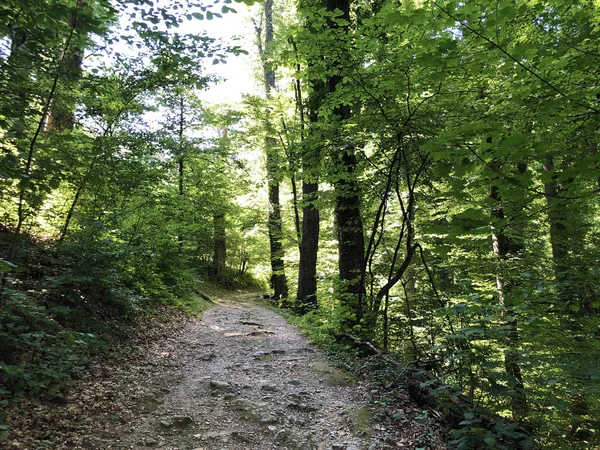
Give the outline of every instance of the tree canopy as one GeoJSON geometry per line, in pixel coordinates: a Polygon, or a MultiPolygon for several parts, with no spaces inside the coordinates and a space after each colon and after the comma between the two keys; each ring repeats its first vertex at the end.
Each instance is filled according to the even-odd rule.
{"type": "Polygon", "coordinates": [[[80,358],[100,342],[98,329],[75,318],[80,313],[114,323],[163,303],[188,307],[200,284],[212,281],[228,286],[272,286],[274,303],[298,313],[314,339],[347,349],[362,341],[430,376],[438,409],[446,412],[456,400],[470,405],[448,439],[458,448],[589,448],[599,445],[600,375],[599,193],[600,189],[600,4],[595,0],[468,1],[314,0],[256,2],[250,9],[254,32],[247,48],[219,41],[214,35],[179,32],[182,23],[221,19],[237,11],[231,1],[72,0],[17,1],[0,4],[0,271],[3,279],[0,297],[0,355],[0,402],[26,395],[58,395],[66,385],[68,358],[80,358]],[[218,81],[206,68],[247,52],[256,55],[255,80],[263,89],[260,95],[246,95],[238,105],[207,105],[202,91],[218,81]],[[495,428],[483,423],[493,414],[495,428]]]}

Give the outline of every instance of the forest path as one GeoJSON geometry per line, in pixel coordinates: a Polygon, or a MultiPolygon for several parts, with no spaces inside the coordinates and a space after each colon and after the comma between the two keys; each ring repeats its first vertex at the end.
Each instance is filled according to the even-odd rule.
{"type": "Polygon", "coordinates": [[[366,387],[348,375],[334,368],[326,361],[325,356],[280,315],[256,303],[249,294],[223,300],[204,313],[203,319],[190,321],[177,335],[153,349],[151,358],[168,371],[136,370],[148,381],[131,385],[143,387],[137,395],[137,418],[133,415],[124,423],[105,431],[103,439],[94,441],[94,447],[126,449],[158,448],[163,449],[296,449],[300,450],[327,449],[354,450],[380,447],[370,425],[371,412],[366,406],[366,387]]]}
{"type": "Polygon", "coordinates": [[[135,339],[123,351],[132,351],[125,365],[122,359],[104,361],[76,383],[65,401],[59,404],[33,401],[14,406],[10,414],[11,436],[8,442],[0,443],[0,447],[15,450],[41,449],[54,450],[158,449],[165,450],[306,450],[441,449],[446,447],[437,426],[412,401],[403,389],[396,389],[393,398],[384,396],[367,381],[359,380],[333,367],[322,352],[315,347],[279,314],[260,305],[251,294],[231,294],[206,311],[202,319],[190,319],[178,326],[171,322],[148,328],[144,340],[151,340],[150,347],[135,339]],[[378,395],[379,411],[375,412],[369,407],[368,398],[378,395]]]}

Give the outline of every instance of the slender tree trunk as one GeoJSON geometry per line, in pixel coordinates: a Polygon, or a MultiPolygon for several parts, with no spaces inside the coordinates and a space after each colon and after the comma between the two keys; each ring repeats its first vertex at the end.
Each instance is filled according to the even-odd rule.
{"type": "Polygon", "coordinates": [[[222,212],[216,212],[213,216],[213,259],[212,263],[214,276],[218,280],[223,279],[226,263],[226,239],[225,218],[225,214],[222,212]]]}
{"type": "MultiPolygon", "coordinates": [[[[280,199],[279,178],[280,163],[276,146],[276,140],[273,136],[274,132],[268,106],[265,111],[265,118],[264,122],[266,134],[264,144],[267,162],[269,210],[268,224],[270,247],[271,271],[271,286],[274,292],[273,298],[284,298],[288,296],[288,289],[285,271],[282,224],[280,199]]],[[[265,29],[265,48],[262,47],[260,27],[256,27],[259,46],[259,53],[262,61],[265,83],[265,93],[267,101],[271,98],[271,93],[276,87],[276,79],[275,72],[267,57],[273,41],[273,0],[265,0],[264,7],[265,29]]]]}
{"type": "MultiPolygon", "coordinates": [[[[299,247],[301,236],[301,225],[298,202],[298,192],[296,176],[297,172],[297,165],[295,161],[297,155],[289,151],[289,149],[280,133],[279,136],[280,141],[288,162],[288,170],[291,175],[289,178],[292,190],[292,206],[294,214],[294,222],[296,234],[296,239],[299,247]]],[[[304,137],[303,132],[304,127],[303,125],[303,121],[301,118],[301,137],[300,142],[303,142],[304,137]]],[[[287,126],[284,119],[282,121],[283,131],[288,134],[287,126]]]]}
{"type": "MultiPolygon", "coordinates": [[[[75,120],[75,98],[71,93],[81,77],[82,71],[83,56],[84,52],[80,38],[79,42],[64,49],[62,53],[60,65],[61,69],[64,88],[62,93],[57,92],[52,101],[49,113],[47,118],[46,129],[47,132],[58,131],[70,131],[74,128],[75,120]]],[[[70,14],[69,21],[69,25],[78,37],[83,37],[82,24],[79,18],[79,12],[88,4],[83,0],[77,0],[76,9],[70,14]]]]}
{"type": "MultiPolygon", "coordinates": [[[[338,136],[334,137],[334,149],[336,158],[340,165],[334,186],[336,199],[335,212],[338,233],[339,275],[342,287],[341,296],[343,304],[353,312],[356,318],[347,325],[353,325],[360,322],[363,314],[362,300],[364,292],[362,272],[365,260],[364,233],[360,207],[361,199],[359,186],[356,177],[357,159],[353,145],[336,142],[341,131],[341,127],[335,132],[338,136]]],[[[328,0],[326,4],[329,12],[338,9],[343,13],[342,17],[350,24],[350,0],[328,0]]],[[[335,108],[334,113],[340,119],[340,126],[351,117],[350,106],[342,105],[335,108]]],[[[341,75],[334,75],[328,79],[328,88],[330,93],[335,92],[342,79],[341,75]]],[[[342,61],[336,61],[337,73],[343,73],[344,69],[342,61]]],[[[328,25],[334,29],[339,28],[338,22],[332,22],[328,25]]],[[[345,25],[344,32],[348,31],[345,25]]]]}
{"type": "MultiPolygon", "coordinates": [[[[302,218],[300,242],[299,246],[300,252],[298,278],[298,287],[296,301],[296,309],[302,313],[318,308],[316,269],[319,239],[320,215],[317,203],[319,196],[319,185],[320,147],[312,143],[308,145],[303,145],[301,156],[302,180],[302,218]]],[[[318,120],[318,112],[326,92],[324,82],[317,81],[312,84],[312,91],[309,95],[306,107],[309,122],[314,125],[318,120]]],[[[301,85],[297,79],[296,88],[296,100],[301,119],[302,144],[306,144],[310,140],[304,139],[305,107],[302,100],[301,85]]],[[[309,128],[307,134],[312,133],[312,128],[309,128]]]]}
{"type": "Polygon", "coordinates": [[[76,191],[76,193],[70,206],[62,229],[60,235],[58,242],[61,244],[63,243],[68,231],[69,226],[81,195],[83,191],[85,184],[85,178],[79,186],[76,191]]]}
{"type": "Polygon", "coordinates": [[[182,196],[184,195],[184,166],[185,154],[184,138],[185,119],[184,110],[184,98],[182,95],[179,99],[179,120],[178,135],[179,143],[178,166],[178,179],[179,195],[182,196]]]}
{"type": "Polygon", "coordinates": [[[246,250],[244,249],[241,254],[239,270],[238,272],[239,276],[241,276],[245,274],[247,268],[248,258],[248,254],[246,250]]]}
{"type": "MultiPolygon", "coordinates": [[[[185,145],[184,141],[185,115],[184,98],[182,94],[179,98],[179,101],[178,146],[177,164],[178,168],[178,190],[180,199],[183,199],[185,194],[184,185],[185,161],[185,145]]],[[[184,243],[184,238],[182,230],[180,229],[177,236],[178,244],[178,254],[183,253],[184,243]]],[[[180,224],[185,223],[185,213],[182,207],[179,212],[180,218],[180,224]]]]}
{"type": "MultiPolygon", "coordinates": [[[[406,228],[406,244],[405,246],[407,254],[415,243],[415,231],[414,224],[416,208],[415,206],[414,199],[409,197],[414,196],[414,194],[411,190],[404,201],[404,203],[408,206],[402,211],[405,218],[406,228]]],[[[416,276],[414,272],[414,266],[408,269],[406,288],[407,295],[416,292],[416,276]]],[[[404,164],[402,168],[405,173],[404,178],[408,181],[408,168],[404,164]]]]}
{"type": "MultiPolygon", "coordinates": [[[[37,126],[29,143],[25,165],[21,178],[17,207],[17,223],[9,250],[8,255],[8,261],[14,260],[21,231],[26,215],[25,209],[26,207],[27,183],[29,180],[34,161],[34,157],[39,137],[44,127],[45,120],[47,116],[59,82],[60,72],[56,71],[50,90],[43,107],[37,126]]],[[[72,27],[64,46],[64,52],[70,48],[71,40],[75,31],[72,27]]]]}
{"type": "MultiPolygon", "coordinates": [[[[570,298],[567,285],[568,280],[569,260],[568,254],[569,246],[569,232],[567,229],[565,213],[566,205],[559,205],[557,197],[560,189],[558,183],[553,179],[545,183],[544,190],[548,207],[548,217],[550,224],[550,242],[552,253],[552,261],[557,288],[558,298],[561,304],[565,305],[569,302],[570,298]]],[[[543,170],[547,172],[554,172],[554,161],[552,155],[546,155],[543,161],[543,170]]]]}
{"type": "Polygon", "coordinates": [[[296,234],[296,238],[299,246],[301,241],[301,223],[298,204],[298,192],[295,172],[290,178],[291,185],[292,189],[292,199],[294,215],[294,222],[296,234]]]}
{"type": "MultiPolygon", "coordinates": [[[[567,198],[569,186],[575,180],[572,178],[563,179],[559,182],[556,178],[558,174],[555,170],[554,159],[552,155],[546,155],[543,161],[543,170],[550,173],[552,177],[544,184],[544,190],[548,207],[547,215],[550,225],[550,243],[552,251],[552,261],[556,284],[558,302],[565,308],[572,312],[590,313],[593,309],[591,305],[595,297],[586,290],[587,281],[585,272],[577,269],[581,265],[585,247],[581,243],[591,231],[590,224],[592,220],[589,205],[583,205],[575,199],[558,198],[562,195],[567,198]]],[[[568,165],[569,161],[562,160],[561,164],[568,165]]],[[[591,152],[595,151],[594,147],[590,147],[591,152]]]]}
{"type": "MultiPolygon", "coordinates": [[[[523,380],[521,367],[519,363],[520,355],[519,351],[520,339],[518,328],[518,322],[511,290],[513,285],[507,273],[506,264],[511,248],[508,238],[502,227],[492,229],[492,249],[497,262],[496,280],[498,300],[502,308],[502,313],[505,320],[507,329],[506,344],[506,349],[504,353],[504,363],[505,371],[508,381],[508,386],[511,391],[511,406],[513,418],[517,420],[523,420],[527,414],[528,404],[523,380]]],[[[491,199],[495,200],[495,207],[492,212],[492,218],[497,221],[504,219],[505,215],[501,196],[497,185],[492,184],[490,194],[491,199]]],[[[519,170],[524,172],[526,166],[520,165],[519,170]]],[[[522,245],[517,245],[516,248],[522,248],[522,245]]]]}
{"type": "MultiPolygon", "coordinates": [[[[296,235],[299,249],[300,249],[302,237],[301,223],[299,211],[298,191],[296,182],[297,166],[293,153],[289,155],[290,163],[290,169],[292,173],[290,179],[292,188],[293,200],[293,206],[295,222],[296,235]]],[[[303,145],[305,137],[305,113],[301,81],[298,77],[295,81],[294,86],[296,109],[299,115],[300,123],[300,141],[303,145]]],[[[297,54],[297,47],[294,41],[292,41],[293,49],[297,54]]],[[[297,64],[297,72],[300,73],[301,69],[300,64],[297,64]]]]}
{"type": "Polygon", "coordinates": [[[316,291],[317,293],[317,285],[316,270],[319,236],[319,211],[315,203],[318,198],[318,183],[314,182],[309,182],[307,178],[303,178],[302,189],[303,212],[302,227],[302,236],[300,246],[300,254],[297,299],[297,309],[301,312],[306,312],[312,309],[316,309],[318,305],[316,291]]]}
{"type": "MultiPolygon", "coordinates": [[[[365,261],[361,276],[361,284],[364,284],[368,273],[369,275],[369,289],[370,301],[368,305],[369,309],[368,326],[370,330],[374,330],[377,325],[378,316],[381,306],[381,301],[383,297],[375,296],[374,291],[375,286],[372,271],[372,266],[376,251],[381,241],[384,224],[390,195],[395,190],[399,194],[399,189],[397,186],[399,182],[399,169],[398,165],[400,153],[400,148],[397,148],[391,160],[387,173],[385,187],[372,223],[372,226],[365,253],[365,261]]],[[[407,217],[404,213],[400,236],[395,249],[388,277],[388,282],[393,277],[394,269],[397,258],[403,238],[405,234],[407,217]]],[[[390,300],[387,291],[384,295],[386,303],[390,300]]],[[[401,205],[402,205],[402,197],[397,195],[401,205]]]]}
{"type": "MultiPolygon", "coordinates": [[[[587,309],[587,303],[584,295],[581,295],[581,286],[576,282],[570,280],[569,271],[571,263],[571,254],[577,254],[578,250],[577,246],[579,241],[573,239],[574,232],[578,238],[583,239],[585,234],[581,228],[580,223],[574,222],[575,218],[569,218],[568,208],[573,206],[558,199],[561,187],[553,175],[551,180],[545,183],[544,190],[548,207],[548,217],[550,224],[550,243],[552,251],[552,260],[557,290],[557,300],[565,308],[577,299],[582,302],[576,306],[587,309]]],[[[571,403],[570,407],[572,418],[571,429],[576,433],[582,422],[581,416],[589,414],[589,405],[585,393],[571,395],[571,403]]],[[[544,159],[542,165],[544,171],[553,173],[555,169],[553,156],[549,154],[544,159]]],[[[592,147],[590,151],[595,152],[596,148],[592,147]]]]}
{"type": "Polygon", "coordinates": [[[269,231],[272,273],[271,282],[274,292],[273,297],[279,299],[288,297],[288,289],[284,263],[284,251],[282,241],[282,230],[281,209],[279,203],[279,184],[269,185],[269,201],[271,208],[269,215],[269,231]]]}

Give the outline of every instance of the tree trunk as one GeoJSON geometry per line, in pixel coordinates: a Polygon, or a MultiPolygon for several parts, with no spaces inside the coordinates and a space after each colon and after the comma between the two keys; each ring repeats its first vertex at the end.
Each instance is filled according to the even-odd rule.
{"type": "MultiPolygon", "coordinates": [[[[274,292],[273,297],[278,299],[288,297],[287,279],[285,274],[284,251],[282,240],[283,235],[280,203],[279,176],[280,163],[276,146],[276,141],[273,137],[274,132],[268,106],[265,110],[265,118],[264,122],[266,134],[264,144],[267,162],[269,210],[268,225],[270,248],[271,270],[271,286],[274,292]]],[[[265,83],[265,93],[267,101],[271,98],[271,92],[276,86],[275,72],[267,57],[273,38],[273,21],[272,16],[273,0],[266,0],[264,4],[265,32],[265,48],[262,47],[260,27],[256,27],[260,55],[263,68],[265,83]]]]}
{"type": "Polygon", "coordinates": [[[318,182],[310,182],[304,177],[302,185],[302,198],[304,205],[303,209],[302,230],[302,236],[300,246],[300,254],[297,299],[297,309],[301,312],[306,312],[312,309],[316,309],[318,305],[316,293],[317,289],[316,268],[319,237],[319,211],[314,202],[318,199],[318,182]]]}
{"type": "MultiPolygon", "coordinates": [[[[520,357],[519,349],[520,337],[518,329],[518,320],[511,291],[513,284],[507,276],[506,261],[510,252],[511,246],[503,228],[493,228],[492,235],[492,249],[497,262],[496,280],[498,301],[502,307],[502,314],[506,322],[507,329],[506,346],[504,353],[504,366],[509,388],[511,392],[511,406],[513,419],[519,421],[524,419],[528,410],[528,404],[521,369],[519,362],[520,357]]],[[[497,185],[492,184],[490,193],[490,197],[497,203],[492,212],[492,219],[497,220],[503,220],[505,216],[501,196],[497,185]]],[[[526,166],[520,165],[519,170],[524,172],[526,166]]],[[[516,248],[523,248],[520,243],[516,248]]]]}
{"type": "MultiPolygon", "coordinates": [[[[185,102],[184,97],[182,94],[178,100],[179,111],[178,124],[178,130],[177,134],[178,140],[178,150],[176,158],[178,173],[178,191],[180,199],[184,199],[185,192],[184,185],[186,146],[184,141],[185,119],[185,102]]],[[[184,249],[184,243],[183,228],[180,228],[177,234],[178,246],[178,254],[181,255],[184,249]]],[[[178,215],[180,216],[179,220],[181,224],[185,223],[185,213],[184,208],[180,208],[178,215]]]]}
{"type": "MultiPolygon", "coordinates": [[[[60,65],[61,69],[64,88],[62,94],[58,93],[54,96],[47,119],[46,128],[47,132],[57,131],[59,132],[72,130],[75,123],[75,98],[71,93],[81,77],[82,71],[83,56],[84,52],[81,39],[78,39],[78,43],[68,47],[62,52],[60,65]]],[[[70,28],[75,31],[76,36],[83,36],[81,20],[79,20],[78,16],[83,7],[88,6],[84,0],[77,0],[76,9],[70,14],[69,21],[70,28]]]]}
{"type": "MultiPolygon", "coordinates": [[[[350,107],[346,105],[340,105],[334,109],[334,114],[340,119],[340,128],[335,131],[334,146],[340,166],[334,185],[336,202],[335,213],[338,232],[338,262],[339,276],[342,288],[341,293],[342,302],[355,315],[355,319],[349,321],[348,325],[352,326],[360,322],[363,312],[362,300],[364,292],[361,273],[364,268],[365,257],[363,224],[360,212],[360,191],[356,176],[357,160],[354,147],[337,141],[344,121],[348,120],[351,115],[350,107]]],[[[350,23],[350,0],[327,0],[327,11],[341,10],[343,19],[350,23]]],[[[341,74],[329,77],[328,83],[329,93],[335,92],[342,79],[341,74]]],[[[343,73],[342,61],[338,61],[336,73],[343,73]]],[[[337,22],[331,21],[328,25],[333,29],[340,27],[337,22]]],[[[347,25],[343,29],[347,33],[347,25]]]]}
{"type": "Polygon", "coordinates": [[[288,297],[288,289],[284,263],[284,251],[282,241],[282,232],[281,209],[279,203],[279,184],[269,185],[269,201],[271,209],[269,212],[269,234],[270,242],[271,264],[272,271],[271,282],[274,293],[273,297],[279,299],[288,297]]]}
{"type": "MultiPolygon", "coordinates": [[[[292,174],[290,178],[292,188],[294,216],[297,241],[299,249],[300,251],[302,238],[301,223],[299,211],[298,193],[296,180],[297,168],[296,159],[292,153],[288,155],[290,170],[292,174]]],[[[299,115],[300,135],[300,142],[304,144],[305,134],[305,113],[301,82],[300,78],[296,78],[294,84],[295,106],[299,115]]],[[[297,53],[297,48],[296,44],[292,39],[292,45],[295,53],[297,53]]],[[[301,71],[301,65],[297,64],[296,69],[299,74],[301,71]]]]}
{"type": "Polygon", "coordinates": [[[290,179],[292,190],[292,203],[294,214],[294,222],[298,246],[300,246],[301,238],[301,223],[298,204],[298,193],[295,173],[293,173],[290,179]]]}
{"type": "Polygon", "coordinates": [[[336,200],[335,213],[338,235],[338,259],[339,277],[343,287],[342,292],[343,303],[356,315],[356,323],[360,322],[363,312],[363,308],[360,301],[364,293],[364,287],[361,282],[361,275],[364,265],[364,238],[363,225],[360,213],[360,197],[358,185],[355,176],[356,159],[353,149],[345,149],[340,157],[343,169],[347,172],[335,184],[335,190],[336,200]]]}
{"type": "Polygon", "coordinates": [[[61,244],[63,243],[68,231],[69,226],[78,203],[80,197],[85,185],[85,179],[83,179],[81,183],[77,188],[76,193],[70,206],[62,229],[59,238],[58,243],[61,244]]]}
{"type": "Polygon", "coordinates": [[[180,95],[179,102],[179,111],[178,144],[179,148],[178,161],[178,179],[179,195],[182,196],[184,195],[184,164],[185,156],[184,133],[185,126],[184,103],[184,97],[180,95]]]}
{"type": "Polygon", "coordinates": [[[213,216],[213,259],[212,263],[214,276],[218,281],[223,279],[226,263],[226,241],[225,218],[225,214],[222,212],[216,212],[213,216]]]}
{"type": "MultiPolygon", "coordinates": [[[[318,198],[318,167],[320,163],[320,150],[316,148],[306,148],[305,109],[300,79],[297,77],[295,85],[295,95],[296,105],[300,118],[300,128],[302,148],[301,158],[302,178],[302,221],[296,225],[298,234],[299,256],[298,284],[296,300],[296,310],[302,313],[318,308],[316,271],[319,237],[320,220],[319,211],[315,203],[318,198]]],[[[308,98],[307,110],[309,122],[314,123],[318,118],[318,111],[324,92],[324,87],[321,81],[313,83],[313,89],[308,98]]],[[[298,217],[298,203],[296,199],[295,213],[298,217]]],[[[293,49],[297,51],[296,43],[292,41],[293,49]]],[[[299,74],[301,68],[299,63],[296,68],[299,74]]]]}
{"type": "MultiPolygon", "coordinates": [[[[296,310],[302,313],[318,308],[316,269],[319,239],[320,215],[318,207],[316,203],[319,197],[319,189],[318,185],[320,158],[320,148],[313,144],[303,148],[301,156],[302,178],[302,216],[298,284],[296,303],[296,310]]],[[[308,98],[307,110],[309,122],[314,125],[318,120],[318,111],[326,92],[324,82],[318,81],[313,83],[313,88],[308,98]]],[[[303,106],[299,97],[301,112],[301,119],[303,123],[303,106]]],[[[312,133],[312,129],[308,128],[307,134],[312,133]]],[[[307,139],[302,143],[311,141],[307,139]]]]}
{"type": "MultiPolygon", "coordinates": [[[[17,207],[17,223],[7,257],[8,261],[13,261],[16,255],[18,244],[23,223],[26,217],[26,200],[28,188],[27,182],[29,179],[33,167],[37,144],[38,139],[43,130],[45,121],[50,109],[52,101],[57,89],[60,77],[60,73],[57,71],[52,82],[51,88],[43,106],[42,112],[33,135],[29,143],[25,165],[21,177],[21,181],[19,184],[19,193],[17,207]]],[[[75,30],[71,27],[70,33],[65,43],[63,52],[66,52],[70,47],[75,30]]]]}
{"type": "MultiPolygon", "coordinates": [[[[558,299],[562,305],[567,305],[571,298],[567,284],[568,280],[569,260],[568,254],[569,246],[569,233],[566,223],[567,220],[565,212],[566,204],[561,206],[556,198],[560,189],[558,183],[553,179],[544,184],[544,190],[548,207],[548,217],[550,224],[550,243],[552,251],[552,259],[553,267],[557,289],[558,299]]],[[[547,172],[554,172],[554,161],[552,155],[546,155],[543,161],[543,170],[547,172]]]]}

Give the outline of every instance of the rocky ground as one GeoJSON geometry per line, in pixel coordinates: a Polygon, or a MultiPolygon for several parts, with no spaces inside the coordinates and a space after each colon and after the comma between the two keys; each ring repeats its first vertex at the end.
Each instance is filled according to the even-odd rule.
{"type": "Polygon", "coordinates": [[[104,449],[236,450],[267,449],[311,450],[408,449],[436,449],[444,447],[434,422],[406,396],[398,396],[394,404],[373,402],[373,386],[333,367],[325,356],[280,315],[260,305],[248,294],[221,300],[199,320],[191,320],[172,337],[156,342],[143,358],[128,367],[108,367],[91,379],[79,384],[69,397],[69,404],[51,407],[36,405],[27,422],[17,421],[9,448],[104,449]],[[40,440],[28,439],[26,427],[43,427],[45,422],[55,423],[53,432],[44,433],[45,446],[40,440]]]}

